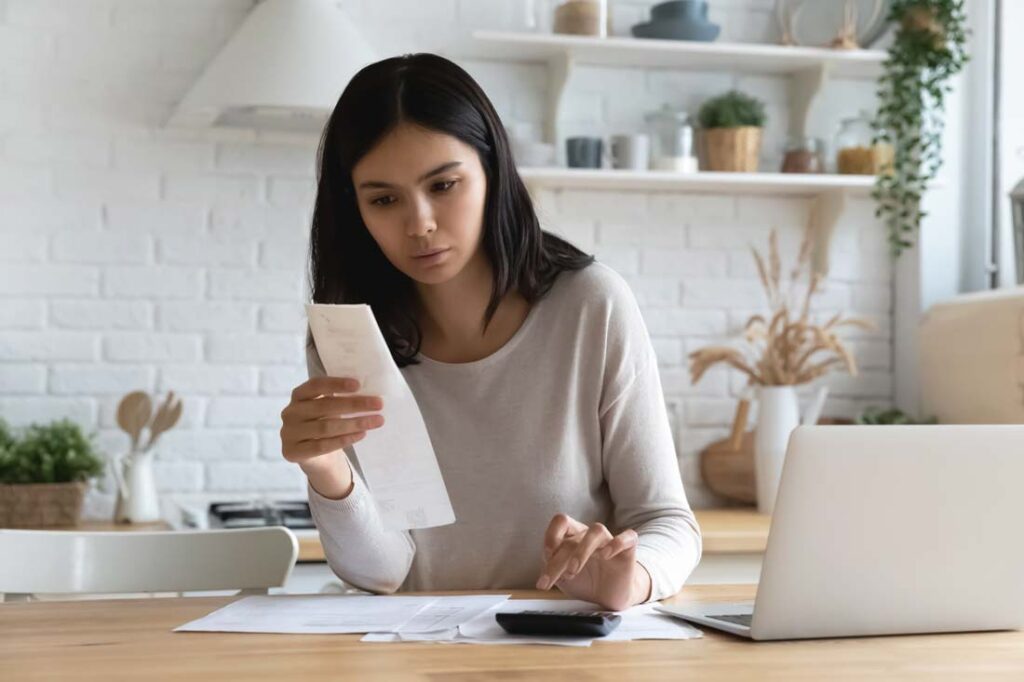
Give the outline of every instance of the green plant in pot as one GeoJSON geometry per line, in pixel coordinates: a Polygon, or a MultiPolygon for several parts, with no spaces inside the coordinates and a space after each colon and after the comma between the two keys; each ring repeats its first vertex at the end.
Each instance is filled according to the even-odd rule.
{"type": "Polygon", "coordinates": [[[876,141],[890,144],[895,149],[891,172],[878,175],[873,196],[877,205],[876,215],[885,221],[890,247],[894,257],[911,246],[925,214],[921,208],[921,199],[940,167],[945,95],[951,90],[950,79],[962,69],[968,59],[965,46],[967,37],[966,18],[963,0],[893,0],[888,17],[898,27],[879,81],[879,110],[875,121],[876,141]]]}
{"type": "Polygon", "coordinates": [[[86,436],[78,425],[66,419],[43,425],[33,424],[16,435],[4,421],[0,418],[0,527],[30,527],[71,525],[77,522],[86,490],[88,480],[102,473],[104,464],[90,437],[86,436]]]}
{"type": "Polygon", "coordinates": [[[760,100],[735,90],[708,100],[701,106],[698,116],[700,127],[705,170],[733,172],[757,172],[761,146],[763,128],[767,119],[764,105],[760,100]]]}

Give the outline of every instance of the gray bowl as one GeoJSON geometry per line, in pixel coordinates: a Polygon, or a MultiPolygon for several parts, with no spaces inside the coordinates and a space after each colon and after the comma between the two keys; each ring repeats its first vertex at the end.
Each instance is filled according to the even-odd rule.
{"type": "Polygon", "coordinates": [[[688,20],[700,23],[706,22],[708,13],[708,5],[706,0],[670,0],[650,7],[651,20],[655,22],[670,20],[688,20]]]}
{"type": "Polygon", "coordinates": [[[713,42],[719,35],[721,29],[718,25],[710,23],[696,23],[689,20],[675,21],[668,21],[646,22],[635,25],[631,29],[632,35],[638,38],[708,42],[713,42]]]}

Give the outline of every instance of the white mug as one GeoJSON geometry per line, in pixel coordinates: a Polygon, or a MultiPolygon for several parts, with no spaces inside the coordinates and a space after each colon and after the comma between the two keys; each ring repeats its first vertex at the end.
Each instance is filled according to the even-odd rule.
{"type": "Polygon", "coordinates": [[[623,134],[611,136],[610,147],[612,167],[616,169],[643,170],[648,170],[650,142],[647,134],[623,134]]]}

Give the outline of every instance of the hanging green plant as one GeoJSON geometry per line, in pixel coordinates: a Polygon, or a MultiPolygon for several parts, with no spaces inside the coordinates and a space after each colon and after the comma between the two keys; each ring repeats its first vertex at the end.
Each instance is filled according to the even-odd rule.
{"type": "Polygon", "coordinates": [[[892,168],[878,176],[872,196],[877,202],[876,216],[883,219],[887,227],[890,247],[895,258],[912,245],[925,213],[921,208],[921,198],[941,166],[941,142],[945,96],[951,89],[950,78],[962,70],[968,58],[965,47],[967,36],[964,0],[893,0],[887,19],[898,27],[879,81],[879,111],[874,123],[876,144],[890,144],[894,151],[892,168]]]}

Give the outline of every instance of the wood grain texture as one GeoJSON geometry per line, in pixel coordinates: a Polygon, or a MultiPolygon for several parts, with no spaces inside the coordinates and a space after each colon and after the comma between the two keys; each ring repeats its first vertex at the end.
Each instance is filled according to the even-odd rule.
{"type": "MultiPolygon", "coordinates": [[[[835,679],[935,680],[1024,679],[1024,632],[1011,632],[755,643],[707,629],[704,639],[685,641],[598,642],[586,650],[543,646],[487,646],[426,643],[361,643],[358,635],[274,635],[222,633],[174,633],[170,630],[230,602],[230,597],[11,604],[0,605],[0,677],[6,681],[34,679],[73,680],[149,679],[168,680],[287,680],[312,678],[381,681],[559,680],[618,681],[670,680],[835,679]]],[[[755,586],[688,586],[672,602],[753,599],[755,586]]],[[[516,591],[514,598],[538,598],[541,592],[516,591]]],[[[557,597],[557,590],[542,596],[557,597]]]]}

